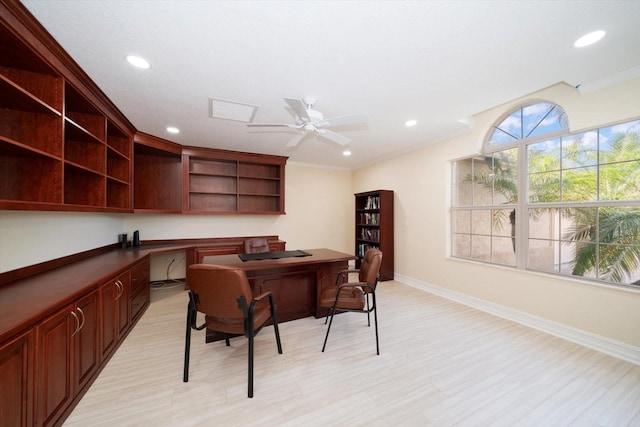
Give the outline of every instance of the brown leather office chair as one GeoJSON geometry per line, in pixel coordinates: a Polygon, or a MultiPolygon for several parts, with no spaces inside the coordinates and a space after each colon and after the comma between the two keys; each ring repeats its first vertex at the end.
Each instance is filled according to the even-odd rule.
{"type": "Polygon", "coordinates": [[[253,398],[253,387],[254,337],[271,319],[273,323],[278,351],[282,355],[282,349],[276,315],[276,307],[271,292],[266,292],[254,298],[245,272],[241,269],[207,264],[194,264],[189,267],[187,273],[187,283],[190,289],[187,314],[183,381],[188,383],[191,329],[200,330],[206,328],[222,333],[225,339],[226,345],[230,347],[229,336],[244,335],[249,339],[248,352],[248,397],[253,398]],[[205,317],[204,324],[197,326],[197,312],[203,313],[205,317]]]}
{"type": "Polygon", "coordinates": [[[377,249],[370,249],[366,252],[359,270],[345,270],[340,272],[337,277],[335,286],[329,286],[321,291],[319,304],[320,306],[329,308],[325,322],[330,318],[322,350],[324,352],[335,312],[344,311],[366,313],[368,318],[368,326],[370,326],[370,313],[374,312],[374,318],[376,341],[376,351],[379,356],[378,328],[375,291],[377,286],[382,258],[382,252],[377,249]],[[348,273],[358,273],[358,281],[354,282],[338,283],[348,278],[348,273]]]}
{"type": "Polygon", "coordinates": [[[256,238],[252,239],[248,239],[244,241],[245,253],[251,254],[252,253],[262,253],[270,251],[268,241],[263,238],[256,238]]]}

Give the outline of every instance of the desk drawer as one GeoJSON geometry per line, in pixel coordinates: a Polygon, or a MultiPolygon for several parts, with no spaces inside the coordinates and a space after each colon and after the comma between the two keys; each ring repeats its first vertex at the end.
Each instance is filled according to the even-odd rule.
{"type": "Polygon", "coordinates": [[[132,267],[131,272],[131,291],[132,295],[134,294],[144,287],[148,288],[150,283],[149,284],[150,270],[150,261],[147,259],[132,267]]]}

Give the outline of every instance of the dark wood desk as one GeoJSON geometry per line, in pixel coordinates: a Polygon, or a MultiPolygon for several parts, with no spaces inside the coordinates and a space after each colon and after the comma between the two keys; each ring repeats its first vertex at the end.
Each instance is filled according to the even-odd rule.
{"type": "MultiPolygon", "coordinates": [[[[246,273],[254,295],[269,291],[273,293],[277,305],[278,323],[310,316],[321,317],[326,314],[326,309],[319,308],[318,301],[321,290],[325,287],[334,284],[338,273],[348,268],[348,260],[356,260],[355,256],[327,249],[304,249],[312,256],[260,260],[243,262],[237,255],[206,256],[202,258],[202,263],[230,266],[242,268],[246,273]]],[[[207,342],[215,340],[214,334],[207,330],[207,342]]]]}

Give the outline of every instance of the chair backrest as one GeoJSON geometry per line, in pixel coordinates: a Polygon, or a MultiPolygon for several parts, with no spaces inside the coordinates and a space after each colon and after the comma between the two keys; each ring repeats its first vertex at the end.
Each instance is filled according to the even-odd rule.
{"type": "Polygon", "coordinates": [[[246,239],[244,243],[245,249],[245,253],[262,253],[270,251],[268,241],[263,238],[256,238],[252,239],[246,239]]]}
{"type": "Polygon", "coordinates": [[[192,292],[197,295],[196,310],[210,317],[222,320],[237,321],[244,320],[245,315],[238,304],[238,298],[244,296],[248,306],[253,298],[251,288],[245,273],[242,269],[208,264],[194,264],[188,267],[187,276],[187,284],[192,292]]]}
{"type": "Polygon", "coordinates": [[[375,288],[377,283],[378,275],[381,266],[382,258],[382,252],[378,249],[369,249],[366,253],[360,266],[359,277],[359,282],[364,282],[370,285],[375,288]]]}

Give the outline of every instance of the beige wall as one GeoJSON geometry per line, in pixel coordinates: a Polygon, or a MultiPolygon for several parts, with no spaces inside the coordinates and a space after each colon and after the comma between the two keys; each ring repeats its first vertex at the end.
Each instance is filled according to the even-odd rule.
{"type": "Polygon", "coordinates": [[[614,87],[584,95],[568,85],[560,84],[478,115],[473,119],[474,127],[467,134],[431,145],[399,157],[354,171],[353,184],[355,192],[381,188],[395,191],[395,270],[397,274],[522,312],[640,348],[640,293],[586,282],[448,258],[449,218],[450,161],[477,153],[489,128],[500,116],[519,103],[532,99],[548,100],[557,103],[567,111],[572,131],[640,117],[640,78],[614,87]]]}
{"type": "MultiPolygon", "coordinates": [[[[560,104],[568,113],[572,132],[640,116],[640,78],[617,86],[585,95],[566,85],[559,85],[475,116],[473,130],[468,133],[356,171],[312,167],[291,163],[286,168],[286,216],[151,215],[0,211],[0,273],[116,242],[118,233],[140,230],[142,240],[265,234],[276,234],[286,241],[289,249],[325,247],[352,254],[354,238],[353,193],[379,189],[395,191],[395,270],[400,275],[546,319],[640,348],[640,294],[591,283],[457,260],[448,258],[448,202],[450,182],[450,161],[478,152],[485,134],[495,120],[517,103],[530,99],[545,99],[560,104]]],[[[157,265],[161,280],[169,260],[164,259],[157,265]]]]}
{"type": "MultiPolygon", "coordinates": [[[[325,247],[349,253],[353,253],[353,198],[350,170],[321,168],[289,163],[286,168],[285,215],[243,215],[235,216],[213,215],[151,215],[43,212],[0,211],[0,273],[110,244],[115,244],[119,233],[125,232],[131,235],[134,230],[139,230],[142,240],[237,236],[241,235],[274,234],[286,241],[288,249],[299,249],[325,247]]],[[[166,271],[165,261],[160,260],[158,269],[166,271]]],[[[160,277],[152,275],[152,279],[165,279],[163,272],[160,277]]],[[[177,271],[172,277],[180,277],[177,271]]]]}

